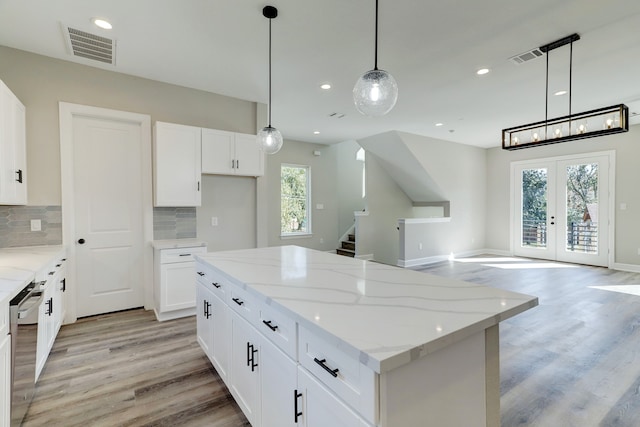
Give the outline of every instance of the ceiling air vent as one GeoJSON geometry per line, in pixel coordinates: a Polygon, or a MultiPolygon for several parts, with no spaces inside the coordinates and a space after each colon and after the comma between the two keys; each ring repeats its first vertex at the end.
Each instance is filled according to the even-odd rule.
{"type": "Polygon", "coordinates": [[[67,26],[63,26],[67,45],[71,54],[75,56],[97,61],[108,64],[115,65],[115,55],[116,41],[112,39],[100,36],[76,29],[67,26]]]}
{"type": "Polygon", "coordinates": [[[539,48],[535,48],[528,51],[514,56],[508,59],[512,62],[518,65],[528,61],[536,59],[544,55],[544,54],[539,48]]]}

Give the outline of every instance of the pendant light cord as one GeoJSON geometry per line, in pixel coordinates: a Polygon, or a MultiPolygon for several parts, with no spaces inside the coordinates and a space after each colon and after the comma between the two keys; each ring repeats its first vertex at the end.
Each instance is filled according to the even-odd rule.
{"type": "Polygon", "coordinates": [[[272,87],[271,78],[271,70],[272,66],[271,61],[271,26],[272,20],[273,19],[269,18],[269,79],[268,108],[268,127],[271,128],[271,85],[272,87]]]}
{"type": "Polygon", "coordinates": [[[376,3],[375,10],[375,53],[374,66],[374,70],[378,70],[378,0],[376,0],[375,5],[376,3]]]}
{"type": "MultiPolygon", "coordinates": [[[[569,84],[569,116],[571,116],[572,112],[572,69],[573,47],[573,40],[570,44],[570,63],[569,84]]],[[[571,128],[571,120],[570,118],[569,122],[570,130],[571,128]]]]}
{"type": "Polygon", "coordinates": [[[548,105],[549,83],[549,51],[547,51],[546,54],[546,82],[545,103],[545,134],[544,138],[547,139],[548,121],[548,105]]]}

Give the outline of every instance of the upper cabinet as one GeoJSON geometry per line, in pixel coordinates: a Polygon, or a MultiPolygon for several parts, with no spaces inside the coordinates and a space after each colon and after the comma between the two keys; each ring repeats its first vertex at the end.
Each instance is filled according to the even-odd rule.
{"type": "Polygon", "coordinates": [[[257,144],[255,135],[243,134],[210,129],[202,129],[202,173],[209,174],[237,175],[248,176],[260,176],[264,175],[264,155],[257,144]]]}
{"type": "Polygon", "coordinates": [[[0,80],[0,205],[27,205],[26,137],[25,107],[4,83],[0,80]]]}
{"type": "Polygon", "coordinates": [[[154,128],[154,206],[187,207],[201,206],[201,128],[170,123],[156,122],[154,128]]]}

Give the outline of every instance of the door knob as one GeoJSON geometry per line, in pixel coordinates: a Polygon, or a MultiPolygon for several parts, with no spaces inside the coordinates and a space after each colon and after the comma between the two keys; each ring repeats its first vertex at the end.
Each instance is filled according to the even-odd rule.
{"type": "Polygon", "coordinates": [[[79,245],[80,244],[84,244],[85,243],[85,239],[82,238],[78,240],[79,245]]]}

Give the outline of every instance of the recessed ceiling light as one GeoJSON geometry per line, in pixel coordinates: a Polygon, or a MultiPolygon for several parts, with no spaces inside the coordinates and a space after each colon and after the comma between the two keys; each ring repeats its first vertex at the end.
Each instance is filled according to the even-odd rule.
{"type": "Polygon", "coordinates": [[[477,75],[484,75],[488,73],[489,73],[490,70],[487,68],[484,68],[477,70],[477,75]]]}
{"type": "Polygon", "coordinates": [[[331,87],[331,85],[327,83],[320,85],[321,90],[322,89],[325,90],[329,90],[331,87]]]}
{"type": "Polygon", "coordinates": [[[443,123],[436,123],[435,126],[438,127],[443,126],[443,123]]]}
{"type": "Polygon", "coordinates": [[[567,94],[567,91],[565,90],[561,90],[556,92],[553,94],[556,96],[561,96],[567,94]]]}
{"type": "Polygon", "coordinates": [[[91,21],[93,24],[100,28],[108,30],[112,29],[112,24],[106,20],[101,18],[92,18],[91,21]]]}
{"type": "Polygon", "coordinates": [[[320,131],[314,131],[313,134],[315,135],[319,135],[320,133],[320,131]]]}

